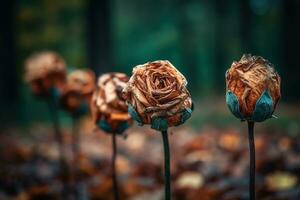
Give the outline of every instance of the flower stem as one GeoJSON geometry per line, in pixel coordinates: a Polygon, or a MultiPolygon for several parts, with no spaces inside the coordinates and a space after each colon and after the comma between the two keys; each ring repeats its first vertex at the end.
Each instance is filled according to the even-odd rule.
{"type": "Polygon", "coordinates": [[[119,200],[118,182],[117,180],[116,163],[117,151],[117,147],[116,134],[114,133],[112,133],[112,151],[113,149],[112,156],[112,174],[113,184],[113,188],[114,196],[115,200],[119,200]]]}
{"type": "Polygon", "coordinates": [[[171,186],[170,169],[170,153],[169,146],[168,135],[167,131],[162,131],[161,134],[162,134],[164,150],[164,160],[165,180],[165,200],[170,200],[171,198],[171,186]]]}
{"type": "Polygon", "coordinates": [[[63,142],[63,138],[62,133],[60,129],[60,126],[58,116],[58,109],[56,103],[54,99],[50,98],[48,102],[49,111],[51,115],[51,119],[54,127],[55,140],[56,140],[59,146],[59,158],[62,169],[63,168],[65,159],[64,157],[63,142]]]}
{"type": "Polygon", "coordinates": [[[249,192],[250,200],[255,200],[255,149],[254,132],[254,122],[250,121],[248,121],[248,133],[250,156],[250,166],[249,183],[249,192]]]}
{"type": "MultiPolygon", "coordinates": [[[[61,170],[63,177],[69,176],[68,175],[69,173],[67,168],[67,164],[65,160],[65,156],[63,144],[63,136],[60,127],[59,119],[58,114],[58,107],[57,103],[54,98],[49,97],[48,100],[48,104],[49,110],[53,124],[54,128],[55,139],[57,142],[59,146],[59,162],[61,170]]],[[[67,185],[63,184],[63,196],[67,195],[68,191],[68,189],[67,185]]]]}
{"type": "Polygon", "coordinates": [[[78,124],[78,117],[74,115],[72,117],[72,125],[73,141],[72,145],[73,155],[73,164],[71,168],[71,176],[72,174],[71,180],[72,178],[71,182],[73,182],[72,187],[73,193],[74,191],[76,198],[78,195],[78,191],[76,190],[77,186],[76,184],[78,183],[79,179],[78,175],[78,171],[80,167],[80,134],[79,132],[77,122],[78,124]]]}
{"type": "Polygon", "coordinates": [[[78,122],[78,117],[74,116],[73,115],[72,120],[73,137],[73,146],[72,144],[73,152],[74,162],[76,162],[78,157],[80,154],[80,135],[77,124],[78,122]]]}

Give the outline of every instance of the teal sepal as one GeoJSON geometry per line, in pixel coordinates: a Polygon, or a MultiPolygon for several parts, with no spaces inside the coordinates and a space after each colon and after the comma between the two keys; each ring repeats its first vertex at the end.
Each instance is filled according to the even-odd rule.
{"type": "Polygon", "coordinates": [[[80,107],[78,108],[74,114],[75,116],[79,116],[78,117],[83,115],[87,113],[89,109],[88,104],[86,102],[82,102],[80,105],[80,107]]]}
{"type": "Polygon", "coordinates": [[[263,93],[256,103],[254,111],[252,116],[251,119],[252,120],[256,122],[261,122],[267,119],[272,117],[273,111],[273,102],[272,98],[269,93],[268,91],[264,91],[263,93]]]}
{"type": "Polygon", "coordinates": [[[191,117],[193,110],[193,106],[190,108],[185,108],[181,113],[181,121],[175,126],[178,126],[183,124],[191,117]]]}
{"type": "Polygon", "coordinates": [[[115,130],[115,133],[120,134],[122,134],[125,130],[129,128],[129,124],[128,121],[122,121],[124,122],[120,122],[120,124],[118,126],[117,130],[115,130]]]}
{"type": "Polygon", "coordinates": [[[234,93],[229,90],[226,93],[226,103],[229,109],[234,116],[242,120],[246,120],[245,119],[240,111],[240,105],[237,97],[234,93]]]}
{"type": "Polygon", "coordinates": [[[191,111],[193,112],[195,108],[194,102],[193,104],[192,102],[191,111]]]}
{"type": "Polygon", "coordinates": [[[140,127],[141,125],[142,127],[143,123],[141,119],[135,109],[130,105],[128,105],[128,112],[131,117],[137,122],[140,127]]]}
{"type": "Polygon", "coordinates": [[[98,123],[98,127],[104,131],[108,133],[112,133],[113,131],[110,126],[107,122],[106,120],[100,120],[98,123]]]}
{"type": "Polygon", "coordinates": [[[51,87],[49,91],[50,94],[52,98],[57,99],[59,99],[60,95],[60,93],[58,89],[54,87],[51,87]]]}
{"type": "Polygon", "coordinates": [[[166,131],[168,128],[168,123],[167,119],[166,119],[162,117],[160,117],[152,119],[151,126],[151,128],[159,131],[166,131]]]}
{"type": "Polygon", "coordinates": [[[113,130],[107,122],[106,120],[101,120],[98,122],[98,126],[99,128],[107,133],[122,134],[125,130],[129,128],[129,124],[128,121],[126,121],[120,122],[116,130],[113,130]]]}
{"type": "Polygon", "coordinates": [[[51,99],[51,101],[53,101],[59,108],[60,104],[59,102],[60,100],[60,96],[61,96],[60,92],[57,88],[53,87],[51,87],[48,92],[49,97],[47,97],[51,99]]]}
{"type": "Polygon", "coordinates": [[[246,120],[245,119],[242,115],[239,108],[239,104],[237,96],[235,94],[228,90],[226,93],[226,103],[229,109],[235,117],[236,117],[242,120],[246,120]]]}

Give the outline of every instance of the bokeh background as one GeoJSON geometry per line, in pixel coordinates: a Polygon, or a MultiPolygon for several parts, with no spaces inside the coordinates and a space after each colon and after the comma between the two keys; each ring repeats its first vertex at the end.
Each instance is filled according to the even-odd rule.
{"type": "Polygon", "coordinates": [[[28,122],[34,119],[40,119],[42,106],[31,98],[22,80],[24,59],[34,52],[47,49],[57,51],[66,59],[68,66],[75,68],[90,67],[99,74],[110,71],[119,71],[130,74],[133,66],[152,60],[163,59],[168,59],[186,76],[189,82],[189,86],[196,101],[224,96],[224,73],[234,60],[239,60],[243,53],[249,53],[262,56],[272,62],[282,77],[282,102],[298,103],[300,96],[299,78],[300,62],[298,58],[298,49],[300,45],[299,2],[295,0],[286,1],[280,0],[247,0],[211,1],[205,0],[197,1],[165,0],[145,1],[131,0],[127,1],[115,0],[98,1],[94,0],[30,1],[6,1],[1,8],[1,33],[0,37],[1,71],[0,75],[1,111],[1,121],[28,122]]]}
{"type": "MultiPolygon", "coordinates": [[[[99,75],[105,72],[115,71],[124,72],[130,75],[133,67],[138,64],[160,59],[166,59],[172,62],[187,78],[189,82],[189,87],[196,105],[196,110],[182,132],[186,129],[195,134],[205,131],[221,132],[233,128],[242,133],[246,131],[246,124],[241,123],[230,114],[225,104],[225,86],[224,73],[234,60],[239,60],[244,53],[249,53],[262,56],[272,62],[282,78],[282,98],[276,113],[279,118],[270,120],[258,125],[259,134],[271,134],[275,132],[279,138],[287,136],[291,140],[297,139],[300,132],[300,86],[299,82],[300,66],[299,52],[300,42],[300,1],[296,0],[146,0],[62,0],[58,1],[48,0],[10,0],[1,3],[0,12],[0,54],[1,58],[0,77],[0,122],[1,134],[11,134],[17,139],[35,131],[43,132],[45,127],[49,126],[49,116],[45,103],[34,98],[23,81],[23,62],[30,54],[42,50],[53,50],[58,52],[66,61],[69,68],[91,68],[99,75]]],[[[71,122],[69,117],[66,113],[60,112],[64,128],[68,130],[71,122]]],[[[295,173],[299,175],[298,167],[295,173]]]]}

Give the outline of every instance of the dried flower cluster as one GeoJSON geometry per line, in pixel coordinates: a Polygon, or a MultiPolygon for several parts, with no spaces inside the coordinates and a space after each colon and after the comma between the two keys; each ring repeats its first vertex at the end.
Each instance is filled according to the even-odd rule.
{"type": "Polygon", "coordinates": [[[87,110],[90,103],[90,100],[93,92],[95,88],[95,76],[93,71],[89,70],[76,70],[68,74],[61,101],[64,108],[70,112],[73,113],[85,113],[87,110]]]}
{"type": "Polygon", "coordinates": [[[159,60],[159,61],[150,62],[136,66],[133,70],[133,74],[123,92],[126,99],[130,107],[129,108],[130,113],[136,121],[138,121],[140,125],[145,124],[151,124],[153,129],[161,130],[165,130],[169,127],[179,125],[183,123],[190,117],[192,110],[192,101],[189,93],[186,88],[187,82],[184,76],[168,61],[159,60]]]}
{"type": "Polygon", "coordinates": [[[55,88],[59,91],[62,91],[64,85],[66,73],[65,64],[64,60],[56,53],[49,51],[37,53],[27,59],[25,63],[25,81],[29,83],[32,91],[34,95],[41,96],[45,96],[50,95],[51,89],[55,88]]]}
{"type": "Polygon", "coordinates": [[[258,56],[244,55],[239,62],[233,62],[231,67],[226,73],[226,80],[227,96],[226,100],[229,107],[233,114],[239,118],[243,120],[263,121],[266,119],[271,117],[276,107],[277,103],[280,98],[280,77],[269,62],[263,58],[258,56]]]}
{"type": "Polygon", "coordinates": [[[132,122],[131,118],[128,113],[128,108],[124,99],[122,96],[122,91],[125,86],[127,81],[128,81],[128,77],[124,74],[120,73],[109,73],[101,76],[98,80],[97,87],[93,95],[91,103],[91,109],[93,121],[101,128],[107,132],[114,133],[122,133],[132,122]]]}

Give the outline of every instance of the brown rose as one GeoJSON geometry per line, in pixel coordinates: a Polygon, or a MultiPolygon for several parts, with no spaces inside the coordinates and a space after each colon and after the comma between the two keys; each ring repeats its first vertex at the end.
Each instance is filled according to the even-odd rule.
{"type": "Polygon", "coordinates": [[[102,129],[107,132],[112,133],[122,133],[132,122],[131,118],[128,113],[128,108],[122,95],[122,91],[126,84],[129,78],[125,74],[119,73],[108,73],[99,77],[97,87],[93,95],[91,103],[91,109],[93,121],[102,129]]]}
{"type": "Polygon", "coordinates": [[[243,120],[262,121],[266,119],[271,117],[273,113],[280,98],[280,77],[269,62],[263,58],[258,56],[252,56],[248,54],[243,56],[239,62],[233,62],[230,68],[226,73],[226,89],[227,87],[226,101],[232,113],[237,117],[243,120]]]}
{"type": "Polygon", "coordinates": [[[159,60],[159,61],[150,62],[136,66],[133,70],[133,74],[123,92],[129,106],[129,111],[131,115],[140,125],[145,124],[151,124],[154,129],[160,130],[165,130],[169,127],[179,125],[183,123],[191,116],[192,108],[192,101],[189,93],[186,88],[187,82],[184,76],[168,61],[159,60]]]}
{"type": "Polygon", "coordinates": [[[25,62],[25,81],[30,84],[33,94],[40,96],[48,96],[51,89],[55,89],[59,92],[62,91],[64,85],[66,73],[64,60],[56,53],[49,51],[38,53],[28,58],[25,62]]]}
{"type": "Polygon", "coordinates": [[[70,73],[69,73],[67,77],[67,81],[62,95],[61,102],[64,108],[70,112],[74,114],[83,114],[87,112],[91,97],[93,92],[95,88],[95,75],[93,71],[89,70],[76,70],[70,73]]]}

